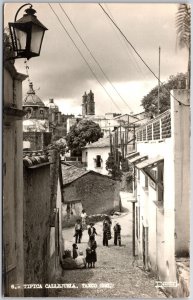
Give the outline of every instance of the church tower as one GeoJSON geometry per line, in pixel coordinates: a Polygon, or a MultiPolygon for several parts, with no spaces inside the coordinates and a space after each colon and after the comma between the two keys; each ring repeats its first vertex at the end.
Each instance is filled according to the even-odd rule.
{"type": "Polygon", "coordinates": [[[94,93],[90,90],[89,94],[87,96],[87,115],[95,115],[95,106],[94,97],[94,93]]]}
{"type": "Polygon", "coordinates": [[[29,89],[23,101],[23,109],[25,113],[25,116],[23,120],[23,147],[33,151],[41,150],[48,146],[51,142],[52,133],[50,132],[49,125],[48,115],[49,111],[49,107],[45,106],[43,102],[36,94],[33,88],[33,85],[30,81],[29,85],[29,89]]]}
{"type": "Polygon", "coordinates": [[[83,118],[86,114],[87,116],[87,96],[86,91],[85,93],[82,97],[82,112],[83,118]]]}

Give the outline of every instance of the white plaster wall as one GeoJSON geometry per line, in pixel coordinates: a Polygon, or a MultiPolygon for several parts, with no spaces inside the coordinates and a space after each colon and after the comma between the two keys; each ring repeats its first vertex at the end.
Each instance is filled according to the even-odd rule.
{"type": "Polygon", "coordinates": [[[108,175],[108,171],[106,169],[106,162],[108,158],[108,154],[110,153],[110,147],[106,147],[102,148],[88,148],[83,150],[82,158],[84,163],[86,160],[86,151],[87,153],[87,170],[91,170],[95,171],[104,175],[108,175]],[[95,163],[94,158],[96,158],[97,155],[100,155],[102,159],[102,161],[101,168],[99,168],[95,167],[95,163]]]}
{"type": "Polygon", "coordinates": [[[174,90],[173,93],[174,97],[180,100],[180,101],[186,105],[181,105],[176,101],[171,101],[171,108],[173,112],[171,121],[173,140],[174,157],[173,161],[175,173],[174,184],[175,188],[175,192],[174,196],[175,200],[175,251],[177,256],[182,256],[189,252],[190,240],[190,105],[190,97],[189,90],[174,90]]]}
{"type": "Polygon", "coordinates": [[[140,178],[140,187],[137,188],[140,190],[140,200],[142,204],[142,210],[143,222],[147,222],[149,235],[149,257],[151,266],[154,271],[156,271],[156,264],[159,273],[162,279],[168,276],[168,279],[173,280],[175,276],[174,235],[175,206],[174,200],[174,195],[173,166],[173,159],[172,161],[173,154],[172,139],[166,139],[165,141],[161,142],[137,143],[137,150],[141,155],[146,154],[150,159],[159,155],[164,157],[164,198],[163,209],[158,209],[153,201],[157,201],[157,193],[153,188],[149,186],[149,192],[145,194],[143,189],[145,177],[141,171],[140,178]],[[169,273],[166,268],[166,263],[169,264],[169,273]]]}

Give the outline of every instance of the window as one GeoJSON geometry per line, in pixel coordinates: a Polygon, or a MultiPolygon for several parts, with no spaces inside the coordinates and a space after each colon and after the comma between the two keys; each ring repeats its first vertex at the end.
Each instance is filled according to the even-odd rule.
{"type": "Polygon", "coordinates": [[[96,167],[99,168],[101,167],[101,164],[102,160],[100,155],[97,155],[96,158],[96,167]]]}
{"type": "Polygon", "coordinates": [[[40,114],[43,115],[44,114],[44,110],[42,109],[40,109],[40,114]]]}

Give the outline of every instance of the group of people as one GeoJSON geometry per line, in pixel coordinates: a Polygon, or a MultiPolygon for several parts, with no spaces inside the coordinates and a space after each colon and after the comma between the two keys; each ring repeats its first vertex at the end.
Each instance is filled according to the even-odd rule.
{"type": "MultiPolygon", "coordinates": [[[[86,252],[85,267],[87,264],[88,268],[93,267],[95,267],[95,262],[97,261],[97,257],[96,252],[97,244],[95,239],[95,235],[97,235],[96,228],[95,230],[94,223],[90,223],[90,227],[88,229],[88,235],[89,237],[88,246],[86,250],[86,252]]],[[[78,248],[77,245],[77,243],[81,243],[81,240],[84,228],[85,229],[87,229],[86,221],[85,218],[80,219],[82,220],[78,219],[76,222],[75,227],[75,235],[74,233],[75,240],[75,244],[73,244],[76,249],[78,248]]],[[[74,249],[73,254],[73,258],[76,259],[77,254],[74,249]]],[[[83,213],[85,214],[84,210],[83,213]]]]}
{"type": "MultiPolygon", "coordinates": [[[[81,219],[78,219],[75,224],[75,233],[74,235],[75,239],[75,243],[81,243],[82,235],[84,230],[87,229],[87,223],[86,221],[87,215],[84,209],[81,214],[81,219]]],[[[108,241],[112,238],[111,234],[111,230],[112,222],[110,217],[108,216],[106,216],[103,222],[103,246],[108,246],[108,241]]],[[[121,246],[121,227],[119,223],[117,221],[113,228],[114,232],[114,245],[118,245],[121,246]]],[[[96,230],[93,223],[90,223],[90,227],[88,229],[89,240],[90,240],[90,236],[94,236],[94,238],[95,240],[96,230]]]]}
{"type": "MultiPolygon", "coordinates": [[[[112,224],[111,220],[109,216],[106,216],[103,222],[103,246],[108,246],[108,242],[111,238],[111,228],[112,224]]],[[[113,228],[114,232],[114,245],[120,244],[118,245],[121,246],[121,227],[119,223],[117,222],[116,222],[113,228]]]]}
{"type": "MultiPolygon", "coordinates": [[[[86,254],[85,258],[82,251],[78,252],[78,248],[77,244],[81,242],[83,231],[87,229],[87,221],[86,223],[87,215],[84,209],[81,215],[81,219],[77,219],[75,226],[75,231],[74,235],[75,239],[75,243],[72,246],[72,256],[68,253],[63,256],[63,263],[62,265],[64,269],[73,269],[78,268],[80,269],[88,267],[89,268],[94,268],[97,261],[97,255],[96,251],[97,245],[95,238],[97,234],[96,229],[94,226],[94,223],[90,223],[88,230],[88,246],[86,249],[86,254]]],[[[108,246],[109,240],[112,238],[111,231],[112,222],[109,216],[106,216],[103,222],[103,246],[108,246]]],[[[118,245],[121,246],[121,226],[117,221],[113,228],[114,232],[114,245],[118,245]]]]}

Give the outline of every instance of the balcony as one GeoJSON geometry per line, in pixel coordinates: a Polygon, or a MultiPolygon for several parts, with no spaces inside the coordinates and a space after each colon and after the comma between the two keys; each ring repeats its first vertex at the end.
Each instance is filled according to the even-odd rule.
{"type": "Polygon", "coordinates": [[[157,140],[162,140],[167,138],[171,138],[171,115],[170,110],[168,110],[158,116],[139,128],[136,132],[136,138],[137,142],[145,142],[157,140]]]}

